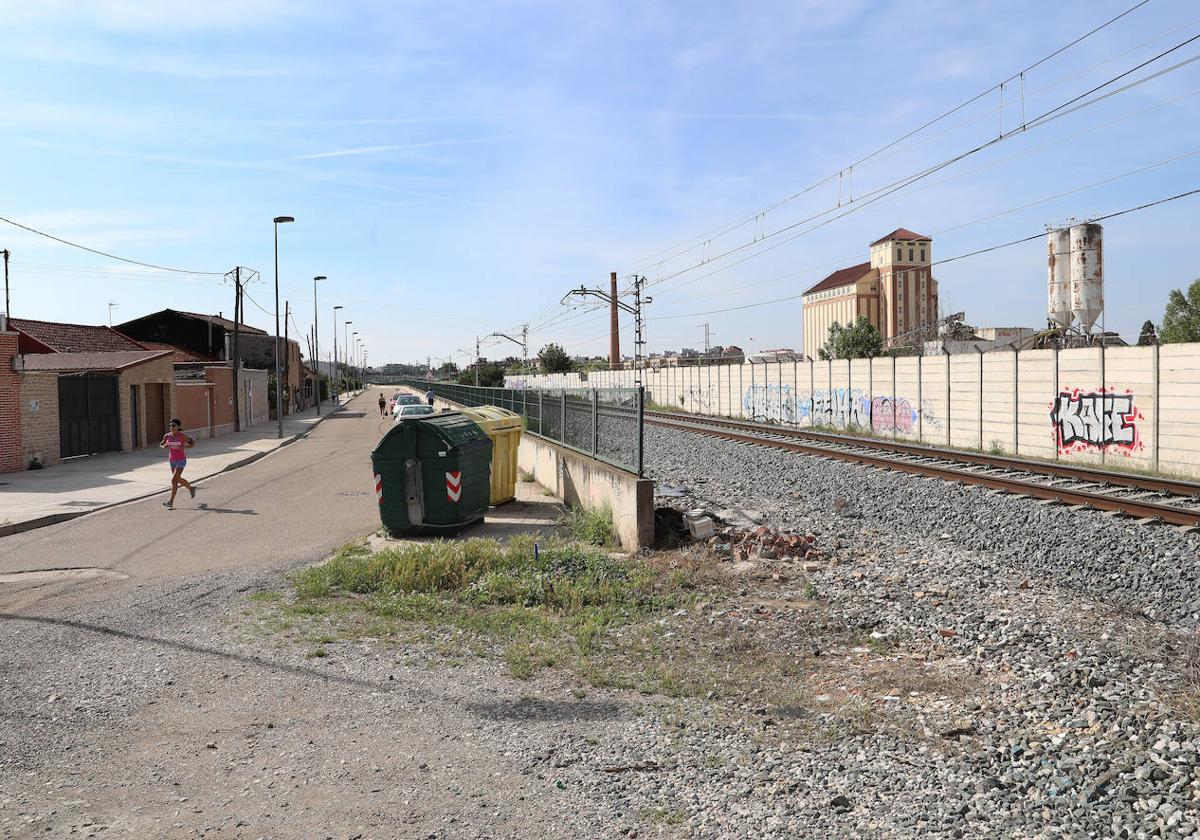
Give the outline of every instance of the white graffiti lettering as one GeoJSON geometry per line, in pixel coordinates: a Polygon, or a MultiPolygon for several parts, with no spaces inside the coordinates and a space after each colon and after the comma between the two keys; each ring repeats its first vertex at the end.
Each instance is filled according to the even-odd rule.
{"type": "Polygon", "coordinates": [[[1065,453],[1091,448],[1102,449],[1114,446],[1129,450],[1139,447],[1137,421],[1142,418],[1134,403],[1134,397],[1131,393],[1113,394],[1102,391],[1085,393],[1076,390],[1059,392],[1050,414],[1059,451],[1065,453]]]}

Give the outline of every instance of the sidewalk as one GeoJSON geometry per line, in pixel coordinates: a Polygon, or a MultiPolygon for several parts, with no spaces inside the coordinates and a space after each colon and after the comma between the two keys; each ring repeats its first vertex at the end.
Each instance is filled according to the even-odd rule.
{"type": "MultiPolygon", "coordinates": [[[[64,521],[108,507],[168,491],[170,478],[165,452],[156,447],[126,452],[107,453],[75,459],[40,470],[0,474],[0,537],[64,521]]],[[[263,422],[249,430],[198,441],[196,447],[189,450],[186,477],[193,482],[252,462],[302,437],[334,411],[345,407],[347,400],[343,399],[341,407],[333,409],[329,403],[323,404],[321,417],[312,409],[284,417],[282,438],[277,438],[278,428],[275,421],[263,422]]],[[[359,393],[347,394],[351,399],[359,393]]]]}

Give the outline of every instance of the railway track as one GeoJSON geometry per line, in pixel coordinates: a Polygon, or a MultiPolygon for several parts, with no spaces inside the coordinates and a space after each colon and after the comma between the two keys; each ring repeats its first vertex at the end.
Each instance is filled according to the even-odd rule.
{"type": "Polygon", "coordinates": [[[869,439],[720,418],[652,411],[644,412],[647,424],[734,441],[944,480],[987,487],[997,492],[1025,495],[1051,504],[1056,503],[1132,517],[1144,524],[1159,522],[1186,528],[1200,527],[1200,484],[1185,481],[931,447],[900,442],[869,439]]]}

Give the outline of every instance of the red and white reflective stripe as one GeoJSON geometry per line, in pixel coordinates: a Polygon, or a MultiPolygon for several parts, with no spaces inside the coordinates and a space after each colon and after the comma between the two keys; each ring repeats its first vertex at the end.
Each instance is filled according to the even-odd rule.
{"type": "Polygon", "coordinates": [[[377,497],[377,501],[381,506],[383,501],[382,479],[379,474],[375,474],[375,486],[377,497]]]}
{"type": "Polygon", "coordinates": [[[452,502],[458,502],[461,496],[462,489],[461,482],[461,471],[445,473],[448,500],[452,502]]]}

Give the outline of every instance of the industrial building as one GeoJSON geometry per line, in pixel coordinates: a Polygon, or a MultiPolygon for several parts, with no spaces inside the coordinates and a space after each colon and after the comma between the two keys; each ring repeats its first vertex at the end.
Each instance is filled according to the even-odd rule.
{"type": "Polygon", "coordinates": [[[931,274],[932,240],[902,227],[871,243],[869,261],[834,272],[807,290],[802,297],[804,354],[814,360],[827,338],[831,324],[849,325],[862,316],[879,329],[885,343],[895,346],[920,343],[928,337],[926,333],[938,320],[938,284],[931,274]]]}

